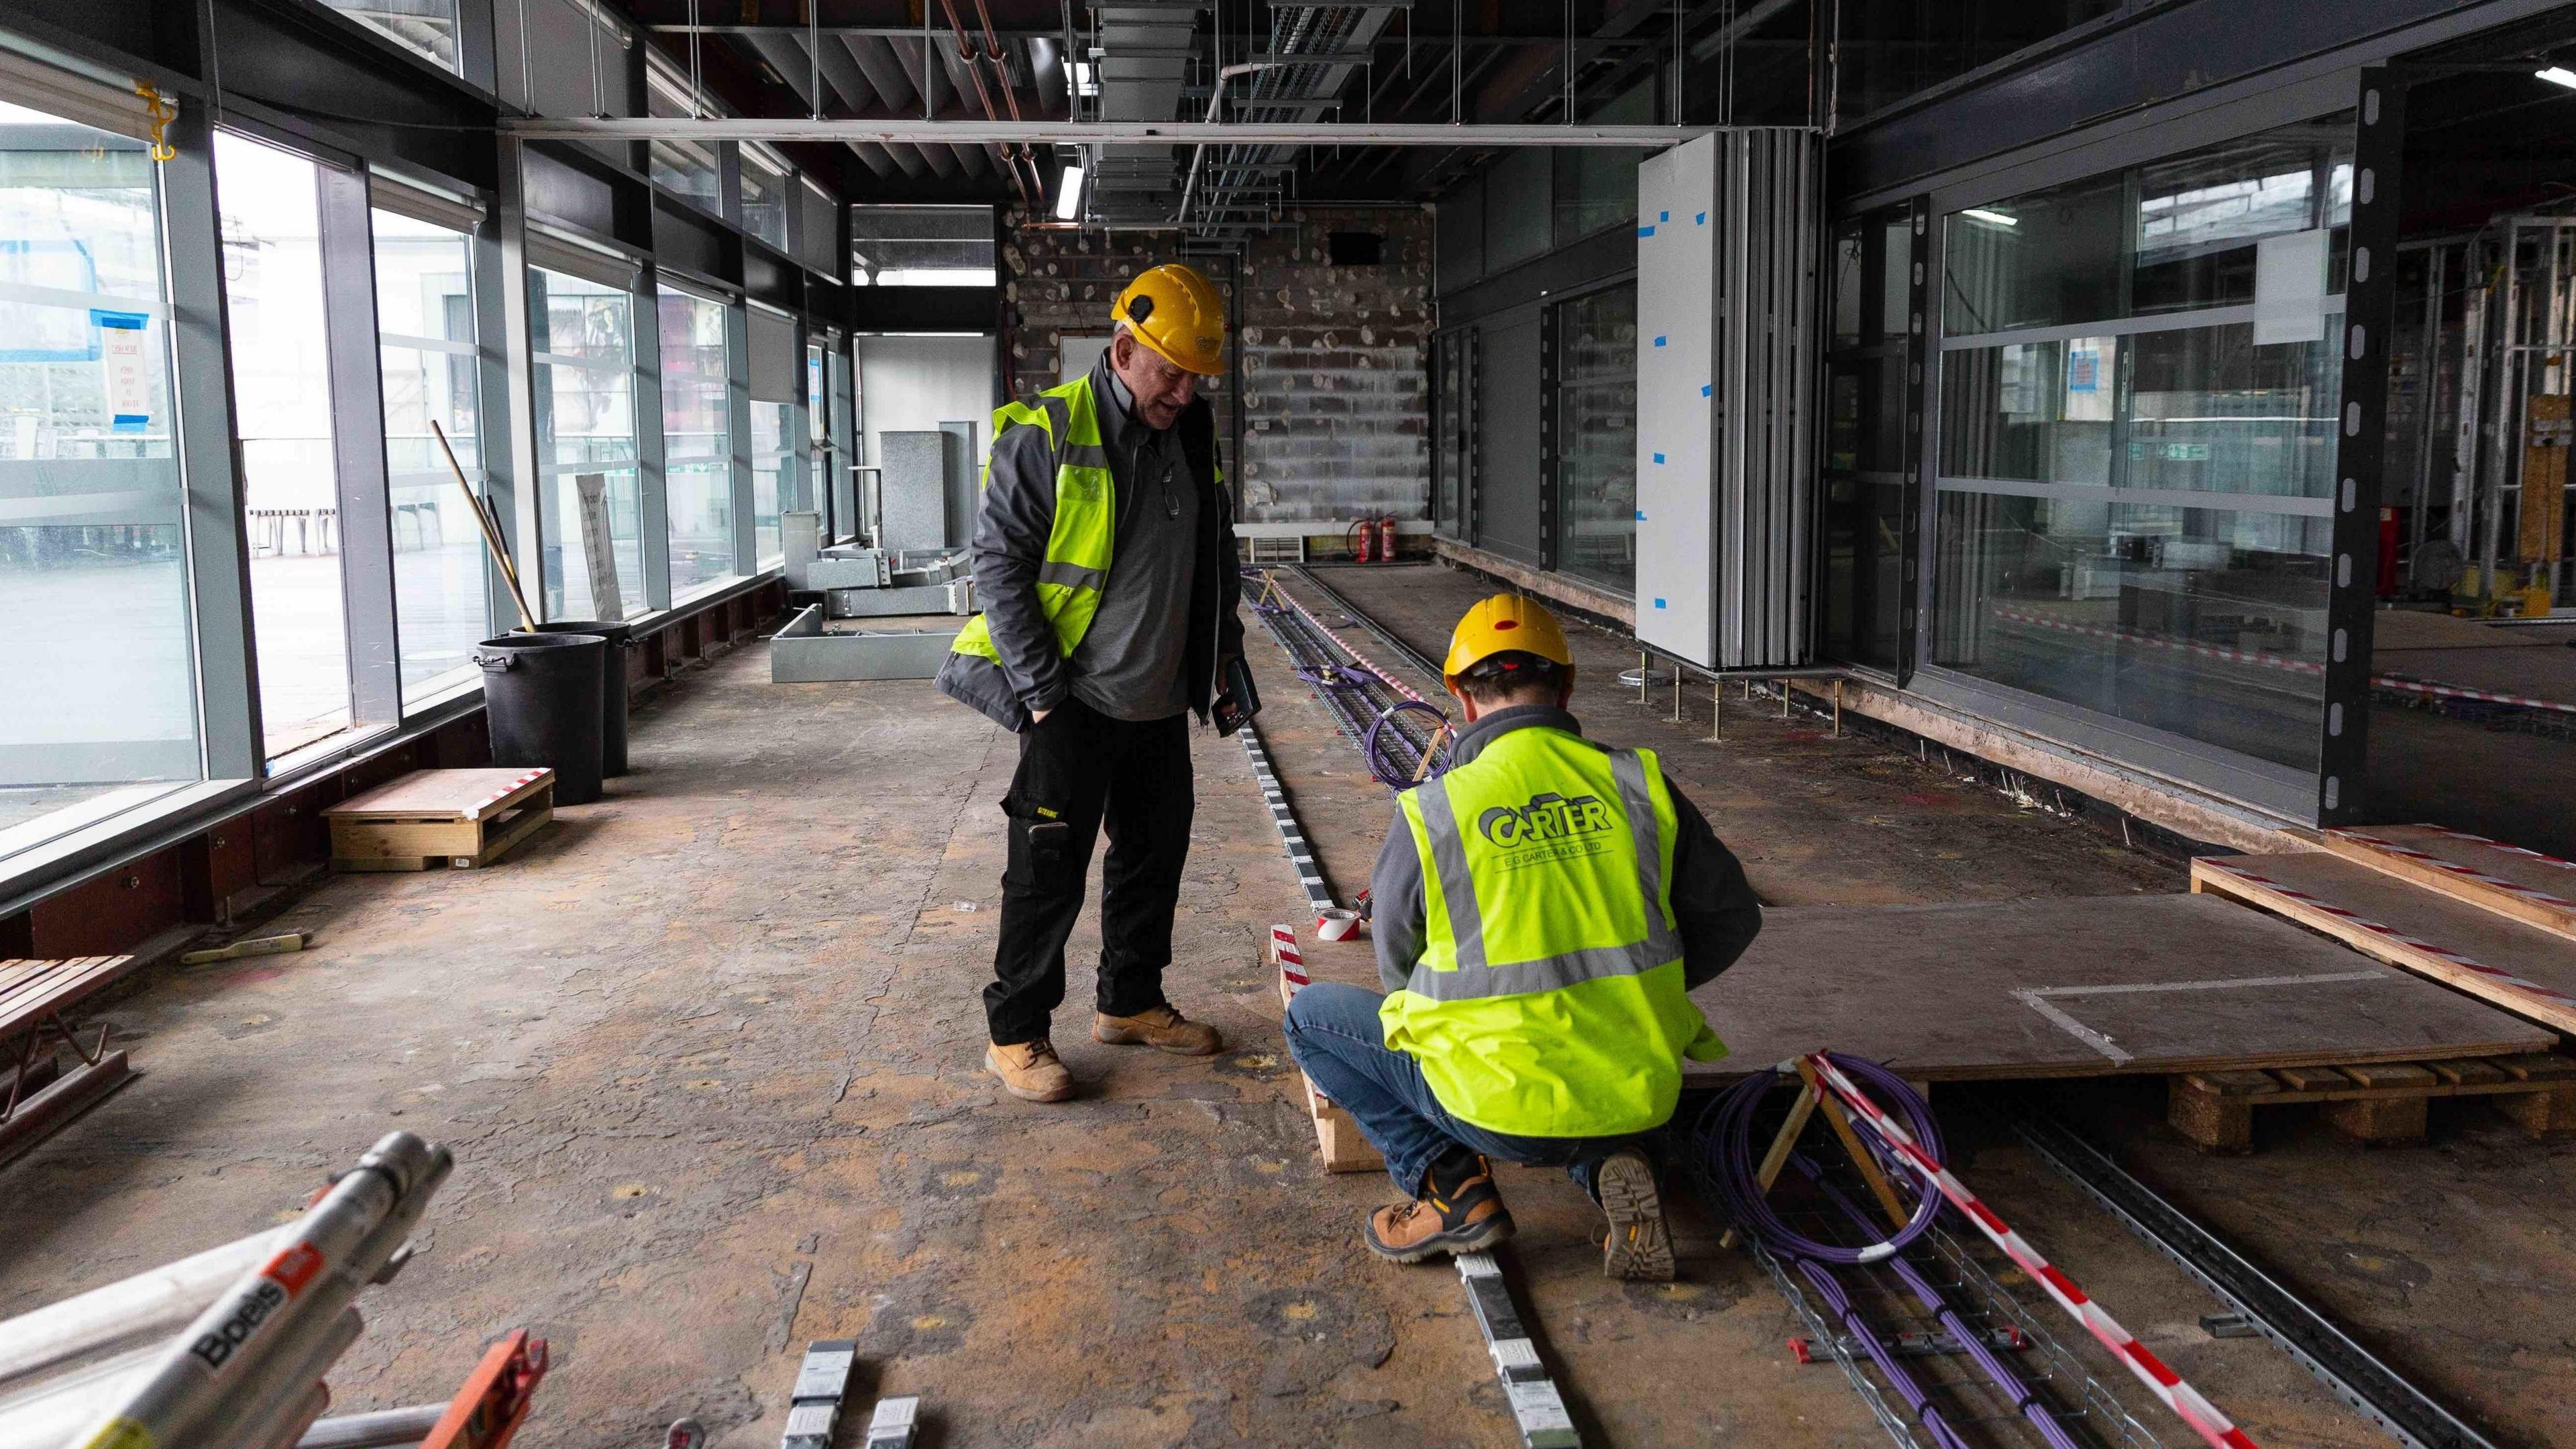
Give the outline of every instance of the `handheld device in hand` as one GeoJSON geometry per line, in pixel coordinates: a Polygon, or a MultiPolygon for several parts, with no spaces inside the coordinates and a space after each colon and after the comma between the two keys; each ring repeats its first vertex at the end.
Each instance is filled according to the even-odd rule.
{"type": "Polygon", "coordinates": [[[1221,681],[1221,691],[1211,711],[1211,719],[1215,729],[1224,735],[1237,733],[1251,722],[1260,709],[1260,700],[1246,661],[1239,655],[1230,660],[1221,681]]]}

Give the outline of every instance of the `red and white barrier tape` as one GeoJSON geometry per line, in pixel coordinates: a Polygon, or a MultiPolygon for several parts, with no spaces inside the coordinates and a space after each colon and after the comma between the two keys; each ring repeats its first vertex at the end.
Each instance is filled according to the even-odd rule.
{"type": "MultiPolygon", "coordinates": [[[[1297,993],[1312,983],[1304,965],[1293,927],[1285,924],[1275,924],[1271,929],[1271,945],[1287,994],[1292,1001],[1297,993]]],[[[1316,1110],[1331,1108],[1330,1099],[1314,1088],[1309,1078],[1307,1082],[1316,1110]]]]}
{"type": "Polygon", "coordinates": [[[2488,837],[2440,825],[2418,824],[2415,828],[2533,859],[2563,869],[2576,870],[2576,861],[2571,861],[2524,847],[2510,844],[2488,837]]]}
{"type": "Polygon", "coordinates": [[[1336,631],[1325,625],[1299,600],[1285,588],[1277,588],[1276,592],[1310,624],[1331,638],[1363,667],[1400,694],[1418,703],[1430,703],[1392,674],[1379,666],[1353,646],[1336,631]]]}
{"type": "MultiPolygon", "coordinates": [[[[1995,618],[2062,632],[2109,639],[2147,647],[2254,665],[2320,677],[2326,670],[2322,664],[2258,651],[2238,650],[2165,639],[2130,631],[2080,624],[1998,607],[1990,611],[1995,618]]],[[[2372,687],[2446,698],[2457,698],[2576,715],[2576,704],[2375,673],[2369,678],[2372,687]]]]}
{"type": "Polygon", "coordinates": [[[485,809],[550,773],[550,767],[538,767],[519,775],[498,791],[468,806],[464,814],[468,820],[477,819],[485,809]]]}
{"type": "Polygon", "coordinates": [[[1821,1080],[1902,1158],[1913,1166],[2096,1339],[2112,1352],[2201,1438],[2217,1449],[2255,1449],[2254,1441],[2130,1333],[1994,1213],[1950,1171],[1929,1156],[1903,1125],[1887,1114],[1820,1051],[1805,1058],[1821,1080]]]}
{"type": "Polygon", "coordinates": [[[2264,888],[2409,949],[2431,955],[2515,991],[2548,999],[2552,1002],[2576,1005],[2576,997],[2482,963],[2455,950],[2413,937],[2317,897],[2240,866],[2205,857],[2194,863],[2264,888]]]}
{"type": "Polygon", "coordinates": [[[2331,833],[2369,845],[2373,849],[2409,860],[2481,885],[2551,906],[2576,911],[2576,903],[2546,892],[2492,875],[2427,852],[2414,849],[2362,830],[2342,828],[2331,833]]]}

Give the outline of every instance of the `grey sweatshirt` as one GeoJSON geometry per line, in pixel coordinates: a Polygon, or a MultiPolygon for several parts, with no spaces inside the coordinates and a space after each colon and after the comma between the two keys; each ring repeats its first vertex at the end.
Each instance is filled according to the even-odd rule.
{"type": "Polygon", "coordinates": [[[1014,731],[1026,729],[1032,712],[1061,705],[1087,673],[1107,676],[1081,692],[1086,704],[1123,719],[1154,719],[1188,708],[1204,716],[1216,687],[1218,661],[1241,651],[1239,558],[1230,498],[1219,477],[1213,414],[1205,398],[1195,399],[1172,428],[1158,432],[1127,420],[1105,355],[1090,374],[1117,498],[1112,567],[1100,612],[1071,660],[1061,654],[1035,589],[1054,521],[1055,481],[1047,432],[1038,426],[1010,426],[993,443],[972,546],[975,587],[1000,664],[952,653],[938,674],[938,688],[1014,731]],[[1178,700],[1162,690],[1162,655],[1178,639],[1182,656],[1178,700]],[[1184,568],[1158,573],[1151,555],[1185,546],[1191,555],[1184,568]],[[1177,456],[1169,495],[1160,490],[1165,458],[1177,456]],[[1128,686],[1117,682],[1146,653],[1128,686]],[[1139,484],[1140,458],[1149,460],[1152,472],[1139,484]]]}
{"type": "MultiPolygon", "coordinates": [[[[1717,838],[1702,814],[1667,777],[1667,786],[1678,819],[1669,897],[1682,943],[1685,985],[1692,990],[1715,978],[1736,961],[1761,929],[1761,910],[1738,861],[1717,838]]],[[[1411,834],[1399,818],[1381,849],[1372,874],[1372,932],[1383,988],[1391,993],[1404,987],[1425,951],[1427,904],[1419,855],[1411,834]]],[[[1550,705],[1508,707],[1482,717],[1459,733],[1451,748],[1453,765],[1471,761],[1496,738],[1515,729],[1542,726],[1580,734],[1580,726],[1573,714],[1550,705]]]]}

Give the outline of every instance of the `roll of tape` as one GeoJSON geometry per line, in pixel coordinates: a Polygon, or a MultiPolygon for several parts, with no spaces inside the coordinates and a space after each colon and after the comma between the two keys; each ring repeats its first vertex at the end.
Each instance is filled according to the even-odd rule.
{"type": "Polygon", "coordinates": [[[1328,908],[1318,913],[1315,929],[1319,940],[1338,941],[1351,938],[1358,933],[1361,919],[1357,912],[1339,908],[1328,908]]]}

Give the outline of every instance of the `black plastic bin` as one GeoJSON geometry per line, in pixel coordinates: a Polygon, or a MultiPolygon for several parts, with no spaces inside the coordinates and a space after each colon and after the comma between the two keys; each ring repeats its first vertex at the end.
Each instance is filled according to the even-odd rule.
{"type": "Polygon", "coordinates": [[[494,764],[505,766],[548,766],[555,771],[554,801],[561,806],[594,802],[602,795],[603,697],[606,664],[610,656],[607,641],[596,635],[521,633],[481,642],[473,656],[483,672],[486,714],[494,764]]]}
{"type": "Polygon", "coordinates": [[[604,667],[602,726],[602,774],[612,779],[629,773],[628,728],[630,700],[625,652],[639,646],[633,638],[633,624],[625,622],[582,620],[548,622],[520,633],[593,635],[604,638],[608,644],[604,667]]]}

